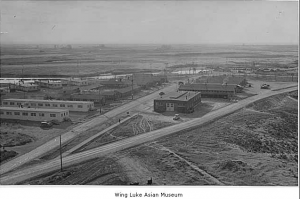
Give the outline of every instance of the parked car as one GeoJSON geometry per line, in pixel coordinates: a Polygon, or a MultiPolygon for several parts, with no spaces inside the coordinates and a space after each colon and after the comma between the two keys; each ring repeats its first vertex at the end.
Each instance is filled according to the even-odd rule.
{"type": "Polygon", "coordinates": [[[53,125],[52,122],[47,121],[43,121],[42,123],[41,121],[41,127],[48,128],[46,127],[51,127],[53,125]]]}
{"type": "Polygon", "coordinates": [[[175,114],[175,117],[174,115],[173,120],[179,120],[180,118],[179,114],[175,114]]]}
{"type": "Polygon", "coordinates": [[[261,89],[269,89],[270,87],[270,85],[266,84],[262,84],[261,87],[261,89]]]}

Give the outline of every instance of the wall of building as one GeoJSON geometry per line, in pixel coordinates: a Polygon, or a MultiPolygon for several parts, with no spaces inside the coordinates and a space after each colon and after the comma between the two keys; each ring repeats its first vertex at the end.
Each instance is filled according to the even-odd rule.
{"type": "Polygon", "coordinates": [[[182,113],[188,113],[192,110],[193,110],[195,106],[199,104],[201,101],[201,96],[202,96],[199,92],[198,94],[194,96],[187,101],[183,100],[177,100],[165,99],[159,100],[161,99],[154,100],[154,111],[157,112],[166,112],[167,110],[167,106],[166,108],[167,103],[171,103],[174,104],[174,111],[182,113]]]}
{"type": "Polygon", "coordinates": [[[235,92],[233,91],[225,91],[219,90],[221,91],[216,91],[212,90],[210,91],[202,90],[204,91],[199,91],[201,92],[201,96],[204,98],[227,98],[225,99],[233,97],[235,94],[235,92]]]}
{"type": "Polygon", "coordinates": [[[0,110],[2,120],[3,119],[14,119],[19,120],[38,121],[46,121],[57,120],[61,123],[64,119],[69,117],[69,111],[67,110],[60,112],[53,112],[43,111],[43,112],[31,110],[30,111],[20,108],[20,110],[0,110]]]}

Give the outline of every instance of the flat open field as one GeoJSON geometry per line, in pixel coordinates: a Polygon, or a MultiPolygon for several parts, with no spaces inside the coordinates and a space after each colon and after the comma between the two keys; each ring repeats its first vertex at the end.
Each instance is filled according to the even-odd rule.
{"type": "Polygon", "coordinates": [[[249,186],[266,185],[281,185],[296,186],[298,182],[298,101],[285,94],[281,94],[259,101],[237,112],[197,129],[187,132],[183,132],[148,143],[86,162],[86,163],[65,168],[63,172],[56,172],[23,182],[22,184],[77,184],[122,185],[137,182],[141,185],[146,185],[148,179],[152,177],[154,185],[241,185],[249,186]]]}
{"type": "Polygon", "coordinates": [[[297,67],[296,60],[298,60],[298,51],[297,46],[250,46],[228,45],[173,45],[169,50],[161,50],[159,45],[108,45],[104,47],[89,45],[73,45],[71,49],[54,49],[54,45],[39,45],[39,47],[27,45],[12,45],[8,46],[1,46],[1,77],[33,77],[78,76],[94,76],[106,73],[128,73],[142,71],[162,71],[166,66],[167,62],[169,67],[190,63],[195,63],[197,67],[232,66],[249,66],[254,62],[260,67],[269,66],[267,67],[292,66],[297,67]]]}

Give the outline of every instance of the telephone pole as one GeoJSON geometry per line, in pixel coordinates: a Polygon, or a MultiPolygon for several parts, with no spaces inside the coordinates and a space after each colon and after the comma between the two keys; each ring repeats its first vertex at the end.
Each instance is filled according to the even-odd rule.
{"type": "Polygon", "coordinates": [[[61,141],[61,134],[60,137],[60,153],[61,167],[61,173],[63,171],[62,160],[62,154],[61,141]]]}
{"type": "MultiPolygon", "coordinates": [[[[25,100],[25,86],[23,78],[24,78],[24,65],[22,65],[22,79],[21,80],[23,84],[23,90],[24,88],[23,93],[23,97],[25,100]]],[[[19,83],[19,85],[20,85],[20,84],[19,83]]]]}
{"type": "Polygon", "coordinates": [[[131,93],[132,97],[132,101],[133,99],[133,74],[132,76],[132,81],[131,79],[132,83],[132,91],[131,93]]]}
{"type": "Polygon", "coordinates": [[[101,100],[100,89],[100,85],[99,87],[99,113],[101,116],[101,100]]]}

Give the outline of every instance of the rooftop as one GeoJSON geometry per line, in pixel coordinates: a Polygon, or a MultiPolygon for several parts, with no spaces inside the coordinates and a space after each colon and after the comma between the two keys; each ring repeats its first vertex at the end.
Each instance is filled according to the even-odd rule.
{"type": "Polygon", "coordinates": [[[100,86],[99,84],[92,84],[94,85],[89,85],[78,87],[76,88],[79,88],[81,90],[93,90],[93,89],[97,90],[100,86]]]}
{"type": "Polygon", "coordinates": [[[105,81],[101,81],[100,84],[105,85],[124,85],[125,83],[124,82],[117,79],[112,79],[105,81]]]}
{"type": "Polygon", "coordinates": [[[68,111],[67,109],[49,109],[33,108],[27,108],[11,107],[0,107],[0,110],[13,111],[23,111],[34,112],[32,111],[37,112],[54,112],[58,113],[68,111]]]}
{"type": "Polygon", "coordinates": [[[123,88],[115,90],[117,92],[121,93],[125,93],[131,91],[133,89],[134,90],[140,88],[139,86],[135,85],[131,86],[130,86],[123,88]]]}
{"type": "Polygon", "coordinates": [[[30,83],[25,83],[23,84],[19,84],[19,86],[26,87],[37,87],[38,85],[30,83]]]}
{"type": "Polygon", "coordinates": [[[161,95],[163,96],[156,99],[157,100],[170,100],[183,101],[187,101],[199,94],[199,92],[189,91],[177,91],[179,92],[173,91],[175,92],[168,93],[164,95],[161,95]]]}
{"type": "MultiPolygon", "coordinates": [[[[90,93],[92,94],[74,94],[70,96],[75,99],[91,100],[99,100],[99,98],[102,98],[100,99],[104,98],[104,97],[100,95],[101,96],[99,96],[98,92],[97,94],[90,93]]],[[[90,102],[85,102],[88,103],[92,103],[90,102]]],[[[72,100],[71,102],[73,102],[72,100]]]]}
{"type": "Polygon", "coordinates": [[[52,81],[44,80],[40,80],[35,82],[40,82],[52,84],[61,84],[61,81],[52,81]]]}
{"type": "Polygon", "coordinates": [[[27,102],[47,102],[52,103],[50,102],[54,103],[52,102],[61,103],[80,103],[89,104],[93,102],[74,101],[70,101],[58,100],[47,100],[31,99],[3,99],[3,101],[12,101],[27,102]]]}
{"type": "Polygon", "coordinates": [[[221,84],[225,83],[230,84],[239,84],[246,78],[242,77],[232,76],[227,76],[223,75],[225,76],[210,76],[205,78],[199,79],[198,78],[197,82],[202,83],[217,83],[221,84]]]}
{"type": "Polygon", "coordinates": [[[191,90],[206,91],[210,90],[217,91],[235,91],[236,85],[230,84],[225,85],[227,84],[221,85],[223,84],[209,83],[198,83],[194,84],[188,84],[182,85],[178,88],[181,90],[191,90]]]}

